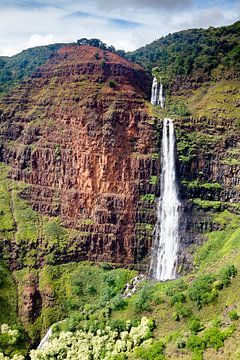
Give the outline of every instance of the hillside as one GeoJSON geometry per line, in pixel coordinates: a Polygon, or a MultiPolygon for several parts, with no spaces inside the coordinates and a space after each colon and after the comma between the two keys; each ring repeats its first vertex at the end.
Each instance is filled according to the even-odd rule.
{"type": "Polygon", "coordinates": [[[204,30],[190,30],[170,35],[128,55],[143,67],[108,49],[89,45],[83,38],[78,45],[70,44],[37,59],[33,56],[33,67],[26,68],[20,83],[14,86],[11,77],[11,89],[0,99],[0,246],[1,252],[0,283],[0,324],[9,324],[0,328],[0,348],[6,359],[23,360],[20,353],[28,359],[29,350],[34,349],[49,327],[53,324],[53,339],[43,350],[31,351],[31,360],[59,359],[152,360],[178,359],[189,360],[239,360],[240,308],[239,284],[240,268],[240,207],[239,203],[240,169],[240,113],[239,109],[240,83],[238,69],[239,23],[227,27],[204,30]],[[161,144],[164,117],[171,117],[174,121],[176,141],[176,164],[178,188],[181,205],[179,250],[177,268],[180,277],[174,281],[158,282],[146,276],[139,285],[136,294],[127,298],[122,296],[127,283],[140,272],[146,275],[149,267],[158,200],[160,194],[161,144]],[[156,66],[160,68],[167,96],[165,109],[150,105],[151,69],[156,66]],[[192,66],[186,72],[185,61],[190,54],[193,58],[192,66]],[[39,60],[42,66],[35,68],[39,60]]]}
{"type": "MultiPolygon", "coordinates": [[[[25,50],[18,54],[11,57],[4,56],[0,56],[0,98],[4,95],[25,78],[32,75],[37,68],[47,62],[58,50],[67,45],[62,43],[50,44],[52,45],[40,46],[36,47],[25,50]]],[[[78,40],[76,44],[80,45],[83,44],[97,47],[112,52],[117,52],[113,46],[108,46],[102,42],[98,39],[87,39],[83,38],[78,40]]],[[[121,54],[125,52],[117,51],[121,54]]]]}
{"type": "Polygon", "coordinates": [[[177,32],[161,38],[137,50],[127,54],[127,57],[134,62],[137,62],[150,72],[153,67],[158,67],[169,77],[179,75],[202,77],[205,79],[222,77],[223,79],[228,74],[233,76],[239,74],[240,64],[240,49],[239,45],[240,39],[240,22],[236,22],[235,24],[228,26],[216,28],[211,27],[208,29],[193,29],[177,32]]]}
{"type": "Polygon", "coordinates": [[[33,73],[35,69],[43,64],[60,48],[64,46],[64,44],[52,44],[54,45],[41,46],[25,50],[18,54],[14,56],[10,57],[6,57],[0,56],[0,97],[10,90],[23,79],[33,73]]]}

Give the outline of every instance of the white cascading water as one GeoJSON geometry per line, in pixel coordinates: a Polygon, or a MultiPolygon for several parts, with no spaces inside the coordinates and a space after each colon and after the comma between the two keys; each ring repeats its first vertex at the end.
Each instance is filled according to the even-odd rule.
{"type": "Polygon", "coordinates": [[[154,105],[157,105],[158,97],[157,98],[158,88],[158,82],[156,77],[154,77],[152,85],[151,99],[151,103],[154,105]]]}
{"type": "Polygon", "coordinates": [[[155,234],[150,269],[150,274],[157,279],[163,281],[177,278],[176,277],[176,273],[177,257],[179,237],[179,215],[180,203],[178,197],[176,180],[175,157],[175,144],[174,127],[172,119],[165,118],[163,122],[162,151],[161,162],[162,166],[161,175],[161,196],[158,202],[157,213],[157,221],[155,229],[155,234]]]}
{"type": "Polygon", "coordinates": [[[160,105],[161,108],[163,108],[165,104],[165,100],[164,96],[163,85],[161,81],[161,79],[159,83],[156,77],[154,77],[152,85],[151,99],[151,103],[154,105],[160,105]]]}
{"type": "Polygon", "coordinates": [[[164,108],[165,104],[165,100],[163,90],[163,84],[160,82],[159,90],[158,103],[161,107],[162,108],[164,108]]]}

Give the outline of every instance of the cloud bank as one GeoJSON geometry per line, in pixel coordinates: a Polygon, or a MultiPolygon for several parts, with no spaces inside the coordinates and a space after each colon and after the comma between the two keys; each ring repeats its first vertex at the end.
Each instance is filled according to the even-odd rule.
{"type": "Polygon", "coordinates": [[[0,0],[0,55],[9,56],[17,53],[26,48],[58,42],[73,42],[82,37],[93,38],[98,38],[110,45],[114,45],[117,49],[133,50],[169,33],[189,28],[216,26],[226,25],[238,20],[240,13],[240,2],[235,0],[130,0],[115,1],[111,0],[91,0],[87,2],[82,0],[71,0],[67,1],[61,0],[0,0]]]}

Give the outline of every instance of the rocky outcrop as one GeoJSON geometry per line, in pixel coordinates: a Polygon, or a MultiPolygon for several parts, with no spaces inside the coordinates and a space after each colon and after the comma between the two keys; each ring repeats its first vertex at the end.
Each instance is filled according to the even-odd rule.
{"type": "Polygon", "coordinates": [[[19,315],[21,319],[24,324],[33,323],[38,317],[41,311],[42,307],[42,297],[39,290],[38,279],[37,275],[30,274],[29,277],[25,279],[25,282],[22,289],[20,286],[21,292],[22,293],[19,293],[20,304],[19,309],[19,315]]]}

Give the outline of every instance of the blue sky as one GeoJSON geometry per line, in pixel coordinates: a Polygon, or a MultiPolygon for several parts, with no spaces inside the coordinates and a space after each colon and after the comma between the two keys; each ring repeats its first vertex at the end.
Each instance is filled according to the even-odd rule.
{"type": "Polygon", "coordinates": [[[133,50],[162,36],[179,30],[196,27],[203,27],[227,25],[240,19],[240,0],[120,0],[116,1],[110,0],[33,0],[0,0],[0,55],[12,55],[24,49],[35,46],[58,42],[71,42],[83,37],[91,38],[96,37],[118,49],[133,50]]]}

